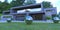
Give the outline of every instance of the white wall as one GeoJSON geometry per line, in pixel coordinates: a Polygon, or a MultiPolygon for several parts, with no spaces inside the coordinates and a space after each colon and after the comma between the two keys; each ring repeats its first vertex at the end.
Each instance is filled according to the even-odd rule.
{"type": "MultiPolygon", "coordinates": [[[[27,9],[28,11],[33,12],[37,11],[41,11],[41,8],[35,8],[33,9],[27,9]]],[[[27,10],[18,10],[17,13],[22,13],[26,11],[27,10]]]]}

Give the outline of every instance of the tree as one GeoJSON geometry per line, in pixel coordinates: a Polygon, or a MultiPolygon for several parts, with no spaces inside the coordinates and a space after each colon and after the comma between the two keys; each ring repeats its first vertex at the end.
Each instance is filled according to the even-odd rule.
{"type": "Polygon", "coordinates": [[[8,0],[3,1],[5,2],[0,2],[0,13],[4,12],[2,11],[7,11],[8,10],[12,7],[23,5],[24,1],[25,0],[14,0],[10,3],[8,3],[8,0]]]}
{"type": "Polygon", "coordinates": [[[2,3],[0,0],[0,5],[2,3]]]}
{"type": "MultiPolygon", "coordinates": [[[[0,6],[2,2],[0,0],[0,6]]],[[[0,14],[1,12],[1,6],[0,8],[0,14]]]]}
{"type": "Polygon", "coordinates": [[[10,9],[11,7],[11,5],[7,2],[1,2],[0,5],[0,13],[2,13],[2,12],[10,9]]]}
{"type": "Polygon", "coordinates": [[[25,0],[13,0],[10,4],[13,6],[11,7],[19,6],[23,5],[23,4],[25,0]]]}
{"type": "Polygon", "coordinates": [[[27,0],[24,2],[24,6],[25,5],[35,4],[37,2],[34,0],[27,0]]]}
{"type": "Polygon", "coordinates": [[[43,8],[52,8],[53,6],[52,7],[51,2],[43,1],[42,4],[43,4],[43,8]]]}

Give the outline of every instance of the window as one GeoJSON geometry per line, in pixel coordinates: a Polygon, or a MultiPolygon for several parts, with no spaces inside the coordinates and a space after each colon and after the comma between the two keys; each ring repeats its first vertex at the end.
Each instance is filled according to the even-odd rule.
{"type": "Polygon", "coordinates": [[[46,10],[46,12],[52,12],[52,10],[46,10]]]}

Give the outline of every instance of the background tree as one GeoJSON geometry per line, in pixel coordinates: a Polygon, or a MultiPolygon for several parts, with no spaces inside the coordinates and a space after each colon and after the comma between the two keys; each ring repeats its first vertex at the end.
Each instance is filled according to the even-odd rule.
{"type": "Polygon", "coordinates": [[[0,13],[2,13],[4,11],[8,10],[12,7],[19,6],[23,5],[23,4],[25,0],[12,0],[11,4],[10,2],[9,4],[8,0],[3,1],[5,2],[0,2],[0,13]]]}
{"type": "Polygon", "coordinates": [[[23,4],[25,0],[12,0],[12,2],[10,4],[13,6],[11,7],[19,6],[23,5],[23,4]]]}
{"type": "MultiPolygon", "coordinates": [[[[1,2],[2,3],[0,0],[0,6],[1,6],[1,2]]],[[[1,12],[1,7],[0,8],[0,14],[1,12]]]]}
{"type": "Polygon", "coordinates": [[[51,3],[52,2],[44,1],[41,3],[43,4],[43,8],[52,8],[53,7],[51,3]]]}
{"type": "Polygon", "coordinates": [[[10,9],[11,7],[11,5],[6,1],[2,2],[0,4],[0,13],[2,13],[2,12],[10,9]]]}
{"type": "Polygon", "coordinates": [[[25,0],[24,5],[26,5],[35,4],[37,2],[34,0],[25,0]]]}
{"type": "Polygon", "coordinates": [[[0,0],[0,5],[2,3],[0,0]]]}

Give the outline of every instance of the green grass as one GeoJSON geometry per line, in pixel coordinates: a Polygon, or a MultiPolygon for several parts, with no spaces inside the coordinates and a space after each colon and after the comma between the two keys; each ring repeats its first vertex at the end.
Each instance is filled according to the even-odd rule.
{"type": "Polygon", "coordinates": [[[2,13],[1,15],[0,13],[0,21],[1,19],[2,13]]]}
{"type": "Polygon", "coordinates": [[[0,14],[1,17],[3,15],[1,14],[0,14]]]}
{"type": "Polygon", "coordinates": [[[0,23],[0,30],[60,30],[60,24],[58,23],[59,24],[49,23],[34,23],[31,25],[26,25],[25,23],[21,23],[17,22],[18,23],[14,22],[16,23],[0,23]]]}

